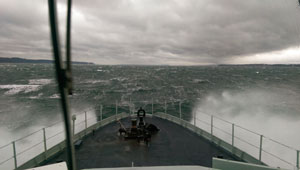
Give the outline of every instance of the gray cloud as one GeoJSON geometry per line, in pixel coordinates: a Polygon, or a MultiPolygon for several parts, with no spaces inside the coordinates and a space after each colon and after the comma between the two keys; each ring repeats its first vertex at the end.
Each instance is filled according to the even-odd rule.
{"type": "MultiPolygon", "coordinates": [[[[187,64],[213,64],[237,62],[247,56],[257,54],[283,50],[298,47],[300,43],[300,10],[296,0],[252,0],[248,1],[236,0],[167,0],[163,1],[157,0],[87,0],[73,2],[73,25],[72,29],[73,41],[73,55],[75,60],[90,61],[100,64],[172,64],[176,65],[187,64]]],[[[32,0],[28,1],[20,1],[16,0],[8,1],[0,0],[0,57],[51,58],[47,10],[47,1],[32,0]]],[[[59,8],[61,39],[64,40],[65,12],[65,1],[59,1],[59,8]]],[[[282,63],[290,62],[286,58],[282,63]]],[[[293,62],[300,63],[300,58],[293,62]]]]}

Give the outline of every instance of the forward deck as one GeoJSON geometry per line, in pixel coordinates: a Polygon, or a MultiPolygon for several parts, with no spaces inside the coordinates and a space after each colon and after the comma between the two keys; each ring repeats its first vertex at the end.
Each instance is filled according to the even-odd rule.
{"type": "MultiPolygon", "coordinates": [[[[117,167],[146,166],[156,166],[179,165],[196,165],[212,167],[212,157],[221,157],[232,160],[238,160],[238,159],[213,143],[202,137],[190,130],[170,121],[155,117],[147,117],[146,122],[154,124],[158,126],[160,130],[157,134],[153,135],[149,147],[143,143],[139,143],[135,140],[125,140],[118,135],[119,124],[117,122],[113,122],[100,128],[83,139],[83,142],[80,148],[76,149],[76,161],[78,169],[94,168],[117,167]]],[[[62,161],[66,161],[66,151],[64,151],[49,161],[45,164],[49,164],[62,161]]],[[[130,118],[126,117],[120,121],[126,126],[130,126],[130,118]]]]}

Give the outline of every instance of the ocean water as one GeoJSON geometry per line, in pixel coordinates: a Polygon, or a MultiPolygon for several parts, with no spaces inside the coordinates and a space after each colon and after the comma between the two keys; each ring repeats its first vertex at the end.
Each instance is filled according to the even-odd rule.
{"type": "MultiPolygon", "coordinates": [[[[183,117],[191,122],[193,113],[199,116],[203,113],[212,114],[241,126],[279,141],[300,150],[300,138],[297,132],[300,127],[300,66],[287,65],[283,66],[257,65],[233,66],[193,66],[189,67],[169,66],[113,66],[91,65],[73,65],[74,95],[70,97],[70,105],[72,114],[82,113],[86,110],[94,110],[89,114],[97,114],[97,109],[100,105],[104,105],[104,112],[112,112],[116,102],[125,111],[129,103],[134,103],[136,108],[145,107],[147,112],[151,112],[150,102],[154,101],[156,111],[164,111],[164,102],[168,105],[168,113],[178,115],[178,104],[182,101],[183,117]]],[[[62,119],[57,86],[54,74],[54,66],[50,64],[0,64],[0,146],[10,142],[38,129],[48,126],[62,119]]]]}

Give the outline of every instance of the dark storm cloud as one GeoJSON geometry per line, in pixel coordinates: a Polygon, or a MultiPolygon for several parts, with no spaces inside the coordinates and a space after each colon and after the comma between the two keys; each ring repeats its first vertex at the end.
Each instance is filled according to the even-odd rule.
{"type": "MultiPolygon", "coordinates": [[[[237,0],[163,0],[87,0],[73,2],[73,55],[75,60],[90,61],[102,64],[204,64],[233,63],[255,54],[268,53],[297,47],[300,43],[300,26],[299,22],[300,10],[297,4],[297,0],[251,0],[247,1],[237,0]]],[[[47,2],[35,0],[25,1],[8,1],[0,0],[0,20],[1,24],[0,33],[0,57],[23,57],[40,58],[51,57],[50,49],[47,10],[47,2]]],[[[59,9],[61,29],[61,35],[64,35],[65,1],[59,1],[59,9]]],[[[282,63],[290,61],[282,59],[282,63]]],[[[300,59],[296,60],[300,64],[300,59]]]]}
{"type": "Polygon", "coordinates": [[[37,58],[45,58],[50,56],[49,37],[48,24],[46,12],[47,7],[45,2],[29,0],[30,1],[8,1],[0,0],[0,21],[1,25],[0,30],[0,51],[1,57],[14,57],[37,58]]]}

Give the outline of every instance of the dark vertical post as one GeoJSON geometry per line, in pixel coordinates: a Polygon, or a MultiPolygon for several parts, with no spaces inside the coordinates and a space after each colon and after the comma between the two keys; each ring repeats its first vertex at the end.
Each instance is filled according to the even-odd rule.
{"type": "Polygon", "coordinates": [[[67,87],[68,85],[68,93],[71,94],[72,94],[73,87],[72,84],[72,79],[71,72],[72,74],[71,61],[71,12],[72,0],[68,0],[67,16],[66,35],[66,52],[67,68],[66,66],[67,73],[66,71],[68,81],[66,82],[68,82],[67,87]]]}
{"type": "Polygon", "coordinates": [[[232,124],[232,147],[234,147],[234,124],[232,124]]]}
{"type": "Polygon", "coordinates": [[[76,115],[73,115],[72,118],[73,126],[72,131],[73,137],[75,134],[75,125],[76,115]]]}
{"type": "Polygon", "coordinates": [[[211,115],[211,140],[213,143],[213,115],[211,115]]]}
{"type": "Polygon", "coordinates": [[[130,96],[129,109],[129,117],[132,113],[132,109],[133,105],[132,107],[132,101],[130,96]]]}
{"type": "Polygon", "coordinates": [[[299,153],[300,151],[298,150],[297,149],[297,153],[296,160],[297,158],[296,162],[296,166],[298,170],[299,168],[299,153]]]}
{"type": "Polygon", "coordinates": [[[117,121],[118,108],[118,102],[116,100],[115,107],[115,117],[117,121]]]}
{"type": "Polygon", "coordinates": [[[260,143],[259,156],[259,161],[261,161],[262,157],[262,147],[263,135],[260,135],[260,143]]]}
{"type": "Polygon", "coordinates": [[[167,114],[167,102],[165,100],[165,114],[167,114]]]}
{"type": "Polygon", "coordinates": [[[87,114],[85,110],[85,137],[87,134],[87,114]]]}
{"type": "Polygon", "coordinates": [[[153,97],[152,100],[152,115],[154,115],[154,110],[153,97]]]}
{"type": "Polygon", "coordinates": [[[194,126],[196,126],[196,114],[195,110],[193,114],[194,120],[194,126]]]}
{"type": "Polygon", "coordinates": [[[179,102],[179,107],[180,119],[182,119],[182,113],[181,106],[181,102],[179,102]]]}
{"type": "Polygon", "coordinates": [[[103,106],[101,104],[100,109],[100,121],[104,120],[103,119],[103,106]]]}
{"type": "MultiPolygon", "coordinates": [[[[48,0],[49,15],[50,27],[52,42],[53,52],[55,64],[56,74],[58,84],[61,97],[61,105],[62,105],[64,121],[66,133],[66,143],[67,149],[68,165],[68,169],[70,170],[74,170],[76,169],[75,160],[75,153],[73,145],[73,136],[71,132],[71,127],[69,111],[67,93],[67,84],[66,73],[64,69],[63,68],[61,57],[60,45],[59,40],[59,35],[57,23],[57,13],[56,0],[48,0]]],[[[68,1],[70,4],[70,0],[68,1]]]]}
{"type": "Polygon", "coordinates": [[[17,169],[17,159],[16,150],[15,141],[13,141],[12,144],[13,148],[13,152],[14,162],[15,169],[17,169]]]}
{"type": "Polygon", "coordinates": [[[47,146],[46,135],[46,131],[44,127],[43,130],[43,135],[44,147],[45,159],[47,159],[47,146]]]}

